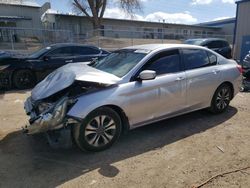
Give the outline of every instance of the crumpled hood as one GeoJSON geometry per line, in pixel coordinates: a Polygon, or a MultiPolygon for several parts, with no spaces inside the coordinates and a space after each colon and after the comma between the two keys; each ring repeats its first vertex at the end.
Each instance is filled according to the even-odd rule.
{"type": "Polygon", "coordinates": [[[82,81],[97,83],[100,83],[110,85],[114,84],[121,80],[120,78],[113,75],[96,69],[89,66],[84,63],[71,63],[73,64],[68,64],[56,70],[50,74],[42,81],[38,84],[36,86],[32,91],[31,96],[33,100],[40,100],[48,97],[68,87],[73,84],[75,80],[82,81]]]}

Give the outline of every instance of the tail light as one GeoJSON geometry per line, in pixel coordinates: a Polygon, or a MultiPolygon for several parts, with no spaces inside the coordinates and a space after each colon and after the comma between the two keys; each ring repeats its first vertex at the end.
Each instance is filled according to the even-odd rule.
{"type": "Polygon", "coordinates": [[[237,65],[237,68],[241,74],[243,73],[243,69],[241,65],[237,65]]]}

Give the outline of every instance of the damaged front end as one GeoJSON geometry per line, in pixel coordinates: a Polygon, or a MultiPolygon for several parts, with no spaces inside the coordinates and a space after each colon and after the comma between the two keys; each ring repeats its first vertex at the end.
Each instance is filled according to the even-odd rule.
{"type": "MultiPolygon", "coordinates": [[[[55,144],[60,145],[65,145],[63,141],[60,143],[61,140],[71,140],[71,128],[75,125],[80,123],[82,120],[77,117],[72,117],[68,115],[68,112],[73,109],[79,98],[83,96],[97,92],[114,85],[121,79],[113,75],[88,66],[82,63],[76,63],[74,64],[69,64],[62,67],[53,72],[49,75],[32,90],[31,95],[26,101],[24,107],[27,115],[30,116],[29,125],[25,126],[23,129],[26,134],[31,135],[42,133],[46,133],[50,145],[54,148],[55,144]],[[62,137],[68,137],[65,139],[62,137]]],[[[78,110],[84,110],[83,108],[78,110]]]]}
{"type": "Polygon", "coordinates": [[[56,93],[49,97],[38,101],[33,100],[32,96],[27,99],[24,105],[25,110],[27,115],[30,116],[29,125],[24,127],[24,133],[31,135],[40,133],[44,133],[49,131],[63,129],[61,128],[66,128],[70,125],[74,123],[79,123],[75,120],[67,116],[67,113],[73,106],[77,101],[77,98],[82,95],[95,91],[104,87],[104,85],[94,83],[75,81],[73,85],[61,91],[56,93]]]}
{"type": "Polygon", "coordinates": [[[46,132],[50,130],[55,130],[64,127],[66,122],[65,117],[68,105],[72,104],[73,102],[74,101],[68,99],[68,97],[64,97],[61,99],[56,103],[54,104],[43,103],[39,104],[39,112],[41,108],[45,108],[46,110],[37,116],[35,112],[32,112],[32,103],[31,98],[28,98],[26,102],[25,103],[25,108],[27,115],[31,115],[31,119],[29,120],[30,126],[26,126],[24,131],[28,134],[34,134],[39,133],[46,132]]]}

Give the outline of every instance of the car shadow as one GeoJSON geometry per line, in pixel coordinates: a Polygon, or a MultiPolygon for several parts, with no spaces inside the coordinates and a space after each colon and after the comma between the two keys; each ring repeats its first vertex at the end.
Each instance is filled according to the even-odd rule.
{"type": "Polygon", "coordinates": [[[167,145],[190,136],[201,133],[222,123],[230,119],[237,113],[237,109],[233,107],[229,107],[225,113],[217,115],[213,115],[203,110],[195,112],[139,128],[131,131],[127,134],[122,136],[118,142],[110,149],[97,153],[81,152],[75,147],[68,149],[61,149],[55,150],[49,147],[43,137],[39,136],[28,136],[21,134],[21,131],[14,132],[9,134],[0,141],[0,186],[7,187],[34,187],[38,185],[42,187],[55,187],[85,174],[96,169],[102,176],[109,177],[116,177],[121,171],[112,164],[153,150],[161,148],[167,145]]]}
{"type": "Polygon", "coordinates": [[[0,99],[1,99],[5,96],[3,95],[10,94],[24,94],[31,91],[31,89],[21,90],[11,89],[13,90],[1,90],[0,88],[0,99]]]}

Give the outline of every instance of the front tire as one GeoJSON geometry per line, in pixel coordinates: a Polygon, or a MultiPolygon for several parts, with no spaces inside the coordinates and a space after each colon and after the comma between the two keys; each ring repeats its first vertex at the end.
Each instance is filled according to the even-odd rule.
{"type": "Polygon", "coordinates": [[[104,150],[112,146],[118,139],[121,133],[122,128],[122,124],[121,119],[117,113],[112,109],[108,107],[104,107],[97,109],[92,112],[86,117],[82,123],[73,127],[73,137],[75,142],[80,149],[86,151],[93,151],[95,152],[104,150]]]}
{"type": "Polygon", "coordinates": [[[35,84],[35,77],[33,73],[29,70],[19,70],[15,72],[13,76],[13,83],[15,88],[20,89],[27,89],[32,88],[35,84]]]}
{"type": "Polygon", "coordinates": [[[227,84],[222,84],[215,92],[213,98],[211,102],[211,105],[209,109],[212,113],[217,114],[224,112],[228,107],[232,98],[233,94],[232,88],[227,84]]]}

